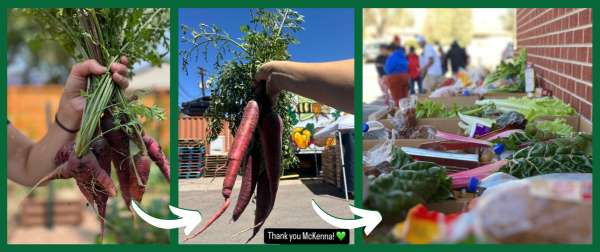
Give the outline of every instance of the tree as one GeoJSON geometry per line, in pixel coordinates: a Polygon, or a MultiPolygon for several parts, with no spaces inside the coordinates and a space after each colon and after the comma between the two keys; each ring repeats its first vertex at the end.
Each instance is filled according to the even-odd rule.
{"type": "MultiPolygon", "coordinates": [[[[210,120],[206,142],[214,141],[223,129],[225,122],[229,122],[229,127],[234,137],[241,121],[244,109],[255,93],[256,89],[251,86],[251,81],[261,65],[271,61],[288,61],[292,59],[287,50],[289,43],[299,43],[292,35],[296,32],[304,29],[300,26],[304,21],[303,16],[291,9],[278,9],[272,10],[258,9],[254,11],[250,10],[251,24],[244,24],[239,28],[245,35],[238,39],[230,38],[229,34],[215,25],[211,26],[200,24],[198,30],[182,24],[181,28],[184,34],[182,42],[194,44],[192,50],[182,50],[178,53],[182,55],[183,69],[187,73],[187,67],[191,61],[194,52],[196,62],[200,52],[208,63],[207,51],[215,49],[217,54],[214,63],[214,70],[206,84],[211,88],[211,102],[203,117],[210,120]],[[226,54],[233,55],[233,59],[225,59],[226,54]]],[[[273,110],[281,116],[283,122],[282,169],[289,169],[298,162],[290,144],[290,138],[293,127],[293,122],[286,110],[294,106],[293,94],[285,91],[278,96],[277,107],[273,110]]]]}
{"type": "Polygon", "coordinates": [[[463,47],[471,43],[473,34],[472,11],[470,8],[433,8],[431,9],[427,9],[425,24],[422,32],[429,42],[438,42],[442,45],[450,45],[456,38],[463,47]]]}
{"type": "Polygon", "coordinates": [[[364,22],[363,27],[363,35],[365,27],[372,26],[376,27],[376,37],[380,38],[388,34],[389,30],[392,28],[400,28],[412,26],[414,25],[414,19],[411,11],[407,9],[397,8],[364,8],[363,11],[364,22]]]}
{"type": "Polygon", "coordinates": [[[13,14],[14,9],[8,8],[7,11],[7,65],[9,69],[15,64],[17,60],[22,60],[25,65],[24,69],[18,71],[22,84],[29,84],[33,81],[40,81],[40,75],[43,76],[43,81],[49,84],[65,83],[70,71],[70,67],[75,63],[67,51],[61,45],[58,41],[46,40],[47,41],[36,40],[35,36],[40,33],[41,28],[29,17],[13,14]]]}

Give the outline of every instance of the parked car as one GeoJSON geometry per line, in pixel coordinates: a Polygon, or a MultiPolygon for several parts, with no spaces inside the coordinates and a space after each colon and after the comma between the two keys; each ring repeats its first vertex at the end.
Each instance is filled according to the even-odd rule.
{"type": "Polygon", "coordinates": [[[504,61],[508,59],[512,59],[514,56],[514,52],[513,50],[514,44],[513,42],[509,42],[507,46],[504,50],[502,54],[502,60],[504,61]]]}
{"type": "Polygon", "coordinates": [[[369,62],[373,62],[377,57],[380,53],[380,46],[385,43],[374,41],[373,42],[369,42],[365,43],[365,45],[363,49],[363,61],[369,62]]]}

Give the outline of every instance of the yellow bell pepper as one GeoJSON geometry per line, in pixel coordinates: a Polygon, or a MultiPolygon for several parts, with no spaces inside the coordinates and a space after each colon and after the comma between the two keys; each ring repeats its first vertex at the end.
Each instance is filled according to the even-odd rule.
{"type": "Polygon", "coordinates": [[[304,128],[295,128],[292,134],[292,141],[293,141],[297,144],[298,148],[303,149],[307,148],[308,146],[311,134],[310,131],[304,128]]]}

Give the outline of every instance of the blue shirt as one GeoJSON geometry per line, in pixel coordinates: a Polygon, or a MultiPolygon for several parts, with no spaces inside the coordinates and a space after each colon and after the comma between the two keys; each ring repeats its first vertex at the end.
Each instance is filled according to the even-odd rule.
{"type": "Polygon", "coordinates": [[[399,49],[401,50],[398,50],[388,57],[384,69],[387,75],[389,75],[397,73],[407,73],[408,71],[408,61],[406,57],[403,49],[399,49]]]}

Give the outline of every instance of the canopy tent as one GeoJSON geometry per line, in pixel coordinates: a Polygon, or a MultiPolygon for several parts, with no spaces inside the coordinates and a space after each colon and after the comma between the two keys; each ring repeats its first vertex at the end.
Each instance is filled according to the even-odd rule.
{"type": "MultiPolygon", "coordinates": [[[[354,115],[348,115],[344,116],[339,119],[332,124],[329,125],[314,135],[314,139],[325,138],[335,138],[335,134],[345,130],[354,131],[354,115]]],[[[346,180],[346,176],[344,160],[342,157],[342,168],[345,188],[346,198],[348,202],[348,193],[346,180]]],[[[342,141],[341,134],[338,134],[338,141],[342,147],[342,141]]],[[[343,157],[343,151],[341,147],[340,150],[341,154],[343,157]]]]}

